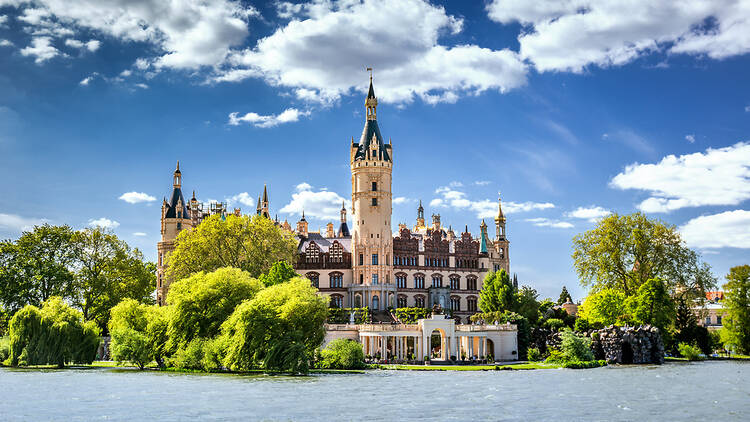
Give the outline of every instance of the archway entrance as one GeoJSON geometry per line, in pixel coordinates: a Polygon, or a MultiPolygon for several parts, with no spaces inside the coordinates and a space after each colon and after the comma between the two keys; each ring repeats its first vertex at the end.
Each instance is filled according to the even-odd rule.
{"type": "Polygon", "coordinates": [[[485,354],[487,355],[491,355],[494,360],[495,356],[494,343],[492,340],[488,339],[486,341],[486,349],[485,354]]]}
{"type": "Polygon", "coordinates": [[[362,307],[362,297],[360,294],[356,294],[354,298],[354,307],[358,308],[362,307]]]}
{"type": "Polygon", "coordinates": [[[439,329],[434,329],[430,336],[430,358],[434,360],[440,360],[444,361],[448,359],[448,356],[446,343],[446,339],[445,335],[443,331],[439,329]]]}
{"type": "Polygon", "coordinates": [[[622,364],[632,364],[633,362],[633,351],[631,345],[627,342],[623,342],[622,345],[622,364]]]}

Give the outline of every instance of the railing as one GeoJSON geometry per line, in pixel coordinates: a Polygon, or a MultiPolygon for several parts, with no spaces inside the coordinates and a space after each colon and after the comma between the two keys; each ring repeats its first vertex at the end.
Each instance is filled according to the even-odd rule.
{"type": "Polygon", "coordinates": [[[419,331],[419,324],[363,324],[358,326],[359,331],[419,331]]]}
{"type": "Polygon", "coordinates": [[[488,325],[456,325],[456,331],[467,332],[490,331],[510,331],[517,330],[517,326],[512,324],[508,324],[488,325]]]}

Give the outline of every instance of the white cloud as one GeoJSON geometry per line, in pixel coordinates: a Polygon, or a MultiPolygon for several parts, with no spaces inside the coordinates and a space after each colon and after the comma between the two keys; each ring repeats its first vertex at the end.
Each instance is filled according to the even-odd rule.
{"type": "Polygon", "coordinates": [[[561,221],[545,218],[530,218],[523,221],[529,222],[538,227],[546,227],[566,229],[575,227],[570,222],[561,221]]]}
{"type": "Polygon", "coordinates": [[[120,224],[119,222],[102,217],[103,218],[89,220],[88,225],[91,227],[97,227],[105,229],[112,229],[117,228],[120,224]]]}
{"type": "Polygon", "coordinates": [[[79,40],[75,39],[65,39],[65,45],[69,47],[81,49],[86,48],[89,52],[94,52],[100,48],[101,42],[97,40],[91,40],[85,43],[79,40]]]}
{"type": "Polygon", "coordinates": [[[589,207],[580,207],[566,214],[567,217],[587,220],[590,222],[595,222],[598,220],[611,214],[611,212],[599,206],[591,206],[589,207]]]}
{"type": "Polygon", "coordinates": [[[704,153],[700,152],[680,156],[668,155],[657,164],[641,164],[637,163],[629,165],[611,180],[610,186],[619,189],[635,189],[647,191],[651,196],[639,204],[638,208],[645,212],[667,212],[681,208],[711,205],[736,205],[745,200],[750,199],[750,143],[741,142],[732,146],[716,149],[709,148],[704,153]]]}
{"type": "Polygon", "coordinates": [[[701,248],[721,248],[725,247],[740,248],[746,249],[750,248],[750,211],[742,210],[733,210],[711,215],[701,216],[690,220],[684,225],[679,228],[683,238],[690,247],[701,248]]]}
{"type": "Polygon", "coordinates": [[[143,237],[147,236],[147,233],[141,232],[135,232],[134,231],[133,236],[139,237],[143,237]]]}
{"type": "Polygon", "coordinates": [[[533,2],[525,0],[494,0],[486,6],[491,19],[504,24],[519,22],[526,26],[518,38],[521,56],[533,62],[539,71],[565,71],[582,72],[588,65],[608,66],[624,64],[650,52],[659,51],[706,55],[717,60],[750,52],[750,33],[746,29],[750,24],[750,4],[745,0],[691,0],[669,1],[633,0],[624,2],[616,0],[569,0],[554,2],[533,2]]]}
{"type": "Polygon", "coordinates": [[[93,75],[85,78],[79,82],[79,85],[84,86],[88,86],[91,81],[92,81],[94,77],[93,75]]]}
{"type": "Polygon", "coordinates": [[[290,202],[280,209],[281,213],[293,215],[301,215],[304,210],[305,217],[311,217],[326,220],[338,220],[340,213],[342,203],[346,203],[347,209],[350,209],[350,202],[343,197],[334,192],[323,189],[314,191],[312,186],[306,183],[302,183],[296,186],[296,192],[292,194],[292,198],[290,202]]]}
{"type": "Polygon", "coordinates": [[[440,36],[459,34],[463,27],[463,20],[447,14],[444,8],[422,0],[374,0],[348,1],[323,1],[280,8],[282,16],[292,19],[287,25],[258,41],[255,47],[231,53],[225,66],[213,77],[214,81],[237,81],[250,77],[260,77],[271,85],[289,88],[301,99],[329,102],[349,93],[366,89],[365,65],[375,67],[376,91],[380,100],[393,103],[407,103],[418,97],[427,103],[454,102],[461,96],[491,90],[505,92],[525,84],[527,69],[516,53],[508,49],[495,50],[467,44],[450,47],[439,44],[440,36]]]}
{"type": "Polygon", "coordinates": [[[144,202],[152,202],[156,200],[156,198],[152,196],[142,192],[138,192],[132,191],[133,192],[128,192],[121,195],[118,199],[122,200],[131,204],[134,204],[144,202]]]}
{"type": "Polygon", "coordinates": [[[120,74],[121,77],[128,77],[132,75],[132,71],[127,69],[125,70],[123,70],[120,74]]]}
{"type": "Polygon", "coordinates": [[[144,89],[148,89],[150,87],[146,84],[142,83],[136,83],[134,86],[138,88],[144,89]]]}
{"type": "Polygon", "coordinates": [[[408,203],[413,202],[413,199],[412,199],[405,197],[396,197],[392,199],[393,206],[394,205],[399,205],[408,203]]]}
{"type": "Polygon", "coordinates": [[[89,40],[85,45],[87,49],[91,52],[95,52],[96,51],[100,48],[101,44],[102,43],[98,40],[89,40]]]}
{"type": "Polygon", "coordinates": [[[229,208],[233,204],[237,202],[241,204],[246,206],[253,207],[257,205],[252,196],[247,192],[243,192],[238,194],[231,197],[226,198],[227,205],[229,208]]]}
{"type": "MultiPolygon", "coordinates": [[[[204,66],[215,66],[222,62],[232,46],[237,46],[243,43],[248,34],[248,19],[258,14],[255,9],[238,1],[222,0],[173,0],[169,1],[155,0],[34,0],[31,7],[25,2],[18,2],[12,5],[25,10],[19,19],[29,26],[28,30],[59,36],[63,34],[71,35],[82,29],[92,30],[125,41],[147,42],[154,45],[157,57],[152,60],[156,68],[166,67],[184,69],[194,69],[204,66]]],[[[96,42],[85,46],[93,52],[100,46],[96,42]]]]}
{"type": "Polygon", "coordinates": [[[59,55],[63,55],[58,49],[51,45],[52,38],[48,37],[36,37],[31,40],[31,45],[23,48],[19,52],[24,56],[31,56],[35,58],[35,64],[41,64],[59,55]]]}
{"type": "Polygon", "coordinates": [[[491,181],[488,181],[482,180],[480,181],[476,181],[475,180],[474,185],[481,186],[485,186],[491,184],[491,181]]]}
{"type": "Polygon", "coordinates": [[[5,229],[17,232],[26,231],[31,230],[34,226],[43,224],[48,221],[44,219],[29,218],[13,214],[0,213],[0,229],[5,229]]]}
{"type": "Polygon", "coordinates": [[[8,16],[6,15],[0,15],[0,28],[4,26],[5,26],[6,23],[8,19],[8,16]]]}
{"type": "Polygon", "coordinates": [[[311,111],[301,111],[295,108],[288,108],[277,115],[262,115],[252,112],[247,113],[243,116],[239,116],[237,112],[230,113],[228,124],[235,126],[239,125],[242,123],[249,123],[256,127],[263,128],[267,128],[276,126],[280,124],[299,121],[300,116],[309,116],[311,111]]]}
{"type": "Polygon", "coordinates": [[[689,134],[685,136],[685,139],[690,143],[695,143],[695,135],[693,134],[689,134]]]}
{"type": "MultiPolygon", "coordinates": [[[[432,207],[449,207],[460,210],[465,209],[472,211],[476,213],[477,218],[491,218],[497,215],[498,211],[498,205],[497,201],[487,200],[488,199],[475,201],[468,199],[466,193],[454,189],[449,186],[445,186],[437,188],[435,192],[442,197],[432,199],[429,205],[432,207]]],[[[510,202],[502,202],[503,212],[509,214],[554,208],[554,204],[550,203],[522,202],[524,203],[510,202]]]]}
{"type": "Polygon", "coordinates": [[[6,39],[0,39],[0,47],[11,47],[15,45],[10,41],[6,39]]]}

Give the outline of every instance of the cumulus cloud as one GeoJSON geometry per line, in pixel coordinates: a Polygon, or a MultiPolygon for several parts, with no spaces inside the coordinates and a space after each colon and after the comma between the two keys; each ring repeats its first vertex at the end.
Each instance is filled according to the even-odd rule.
{"type": "Polygon", "coordinates": [[[33,229],[34,226],[43,224],[48,221],[45,219],[40,219],[25,217],[14,214],[10,214],[0,213],[0,229],[4,229],[16,232],[27,231],[33,229]]]}
{"type": "Polygon", "coordinates": [[[539,71],[566,71],[581,72],[589,65],[605,66],[621,65],[654,51],[705,55],[716,60],[750,52],[750,35],[746,29],[750,24],[750,4],[744,0],[692,0],[670,1],[633,0],[625,2],[614,0],[569,0],[553,2],[533,2],[525,0],[493,0],[487,6],[488,15],[493,20],[504,24],[520,22],[525,28],[518,37],[521,57],[531,61],[539,71]]]}
{"type": "MultiPolygon", "coordinates": [[[[440,187],[434,192],[441,197],[432,199],[429,205],[432,207],[449,207],[461,210],[469,210],[475,213],[478,218],[491,218],[497,215],[498,211],[498,205],[497,201],[487,200],[470,200],[465,192],[457,190],[449,185],[440,187]]],[[[527,202],[522,203],[514,202],[502,202],[503,212],[508,214],[538,210],[550,209],[556,207],[551,203],[527,202]]]]}
{"type": "MultiPolygon", "coordinates": [[[[94,31],[125,41],[146,42],[156,47],[156,56],[149,63],[158,68],[195,69],[204,66],[215,66],[222,62],[232,47],[242,44],[247,36],[249,18],[258,14],[255,9],[238,1],[224,0],[173,0],[169,1],[153,0],[132,1],[128,0],[35,0],[28,2],[11,2],[12,6],[24,9],[19,19],[27,25],[27,31],[53,36],[71,36],[82,29],[94,31]]],[[[94,52],[99,46],[98,41],[84,46],[94,52]]]]}
{"type": "Polygon", "coordinates": [[[335,220],[339,218],[342,203],[346,203],[347,209],[350,209],[350,202],[343,197],[334,192],[322,189],[316,191],[313,187],[306,183],[302,183],[296,186],[296,192],[292,194],[292,198],[290,202],[280,209],[281,213],[293,215],[301,215],[304,210],[305,217],[311,217],[326,220],[335,220]]]}
{"type": "Polygon", "coordinates": [[[685,140],[686,140],[690,143],[695,143],[695,135],[693,134],[687,134],[689,135],[685,135],[685,140]]]}
{"type": "Polygon", "coordinates": [[[238,194],[231,197],[226,198],[227,205],[228,207],[235,203],[239,202],[241,204],[247,206],[252,207],[257,205],[252,196],[247,192],[243,192],[238,194]]]}
{"type": "Polygon", "coordinates": [[[133,236],[139,237],[143,237],[147,236],[147,233],[141,232],[135,232],[134,231],[133,236]]]}
{"type": "Polygon", "coordinates": [[[571,223],[563,221],[556,220],[545,218],[530,218],[523,221],[529,222],[538,227],[545,227],[565,229],[571,228],[575,227],[571,223]]]}
{"type": "Polygon", "coordinates": [[[694,207],[710,205],[736,205],[745,200],[750,199],[750,142],[741,142],[732,146],[679,156],[669,155],[656,164],[641,164],[637,163],[629,165],[611,180],[610,186],[619,189],[635,189],[649,192],[650,196],[639,204],[638,208],[645,212],[663,213],[687,207],[694,207]]]}
{"type": "Polygon", "coordinates": [[[611,214],[611,212],[599,206],[591,206],[589,207],[579,207],[572,211],[566,214],[567,217],[580,219],[584,219],[590,222],[595,222],[598,220],[611,214]]]}
{"type": "Polygon", "coordinates": [[[349,93],[366,89],[364,64],[375,67],[377,95],[384,102],[408,103],[417,97],[428,103],[454,102],[462,95],[494,90],[504,92],[523,85],[526,80],[527,69],[516,53],[508,49],[494,50],[469,44],[448,47],[439,43],[440,36],[461,33],[464,21],[447,13],[443,7],[434,5],[425,0],[363,0],[359,1],[321,1],[299,5],[284,4],[279,7],[281,16],[290,20],[286,25],[258,41],[255,47],[231,53],[225,66],[214,76],[213,81],[236,81],[258,76],[271,85],[288,88],[300,99],[329,102],[349,93]]]}
{"type": "Polygon", "coordinates": [[[94,74],[91,75],[85,78],[79,82],[79,85],[84,86],[88,86],[93,80],[95,76],[94,74]]]}
{"type": "Polygon", "coordinates": [[[485,186],[490,184],[491,183],[490,181],[482,180],[480,181],[476,181],[475,180],[474,185],[481,186],[485,186]]]}
{"type": "Polygon", "coordinates": [[[726,247],[747,249],[750,248],[750,211],[742,210],[733,210],[711,215],[701,216],[690,220],[679,229],[683,238],[690,247],[701,248],[722,248],[726,247]]]}
{"type": "Polygon", "coordinates": [[[409,203],[414,201],[414,200],[409,198],[403,197],[396,197],[392,199],[392,204],[395,205],[399,205],[409,203]]]}
{"type": "Polygon", "coordinates": [[[81,49],[85,49],[91,52],[94,52],[98,50],[101,44],[101,42],[97,40],[92,40],[85,42],[85,43],[79,40],[75,39],[65,39],[65,46],[81,49]]]}
{"type": "Polygon", "coordinates": [[[156,198],[152,196],[142,192],[131,191],[133,192],[128,192],[121,195],[118,199],[122,200],[128,203],[133,204],[144,202],[152,202],[156,200],[156,198]]]}
{"type": "Polygon", "coordinates": [[[112,229],[117,228],[120,224],[119,222],[102,217],[103,218],[89,220],[88,225],[91,227],[97,227],[105,229],[112,229]]]}
{"type": "Polygon", "coordinates": [[[10,41],[6,39],[0,39],[0,47],[11,47],[15,45],[10,41]]]}
{"type": "Polygon", "coordinates": [[[19,52],[24,56],[30,56],[34,58],[36,64],[41,64],[57,56],[63,55],[59,50],[52,45],[52,39],[49,37],[36,37],[31,40],[31,45],[23,48],[19,52]]]}
{"type": "Polygon", "coordinates": [[[242,123],[249,123],[256,127],[263,128],[267,128],[277,126],[284,123],[294,122],[298,121],[301,116],[309,116],[311,111],[301,111],[295,108],[288,108],[277,115],[262,115],[252,112],[247,113],[243,116],[241,116],[236,112],[230,113],[228,124],[235,126],[239,125],[242,123]]]}

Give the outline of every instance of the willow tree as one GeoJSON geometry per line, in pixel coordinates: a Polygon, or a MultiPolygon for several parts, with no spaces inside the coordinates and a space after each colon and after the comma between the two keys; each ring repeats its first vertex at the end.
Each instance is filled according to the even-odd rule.
{"type": "Polygon", "coordinates": [[[726,276],[727,282],[723,287],[726,295],[725,303],[726,313],[724,320],[724,335],[729,343],[735,346],[740,353],[746,354],[750,353],[750,265],[744,265],[731,268],[730,273],[726,276]]]}
{"type": "Polygon", "coordinates": [[[294,264],[297,251],[297,243],[293,234],[276,226],[272,220],[261,216],[240,216],[230,215],[226,217],[215,215],[206,219],[197,227],[191,230],[182,230],[175,240],[175,249],[168,257],[168,265],[167,276],[173,280],[179,280],[198,272],[210,272],[220,268],[229,267],[239,268],[256,278],[269,271],[278,260],[294,264]]]}
{"type": "Polygon", "coordinates": [[[700,261],[699,255],[685,244],[676,228],[657,219],[651,219],[640,212],[628,215],[613,214],[601,220],[595,228],[574,237],[573,242],[574,250],[573,255],[574,265],[582,285],[590,288],[595,292],[605,289],[614,289],[620,291],[627,297],[635,295],[643,284],[651,279],[659,279],[665,282],[670,293],[686,292],[695,298],[703,298],[705,291],[715,286],[716,280],[707,264],[700,261]]]}

